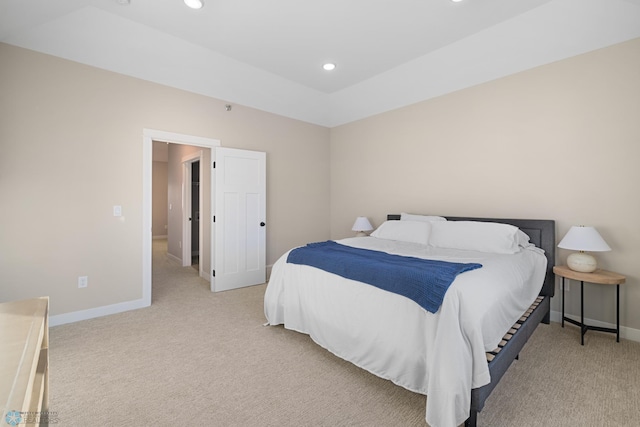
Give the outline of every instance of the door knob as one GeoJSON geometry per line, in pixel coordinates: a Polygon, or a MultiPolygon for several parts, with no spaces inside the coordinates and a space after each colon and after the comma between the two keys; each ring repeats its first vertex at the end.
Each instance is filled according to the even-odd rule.
{"type": "Polygon", "coordinates": [[[260,222],[260,226],[263,227],[266,225],[265,222],[260,222]]]}

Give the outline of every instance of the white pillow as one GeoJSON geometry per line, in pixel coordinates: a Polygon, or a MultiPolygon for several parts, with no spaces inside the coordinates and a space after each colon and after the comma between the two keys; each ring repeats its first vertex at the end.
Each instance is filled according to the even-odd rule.
{"type": "Polygon", "coordinates": [[[438,216],[416,215],[416,214],[401,213],[401,218],[399,218],[403,221],[423,221],[427,222],[440,221],[446,221],[446,217],[438,216]]]}
{"type": "Polygon", "coordinates": [[[429,243],[435,247],[467,250],[503,254],[513,254],[520,251],[520,244],[528,245],[528,236],[515,226],[499,223],[467,221],[441,221],[431,223],[432,228],[429,243]]]}
{"type": "Polygon", "coordinates": [[[535,246],[534,244],[530,242],[530,237],[526,233],[519,229],[516,237],[518,245],[521,247],[524,247],[535,246]]]}
{"type": "Polygon", "coordinates": [[[381,224],[370,236],[382,239],[399,241],[417,243],[427,245],[429,240],[429,236],[431,229],[431,223],[422,221],[403,221],[391,220],[381,224]]]}

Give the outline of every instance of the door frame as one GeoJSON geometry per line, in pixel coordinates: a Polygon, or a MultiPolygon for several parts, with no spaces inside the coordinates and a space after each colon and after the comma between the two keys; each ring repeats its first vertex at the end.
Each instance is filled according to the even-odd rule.
{"type": "MultiPolygon", "coordinates": [[[[201,167],[203,163],[203,150],[199,151],[183,157],[181,161],[183,169],[183,177],[182,200],[183,205],[182,226],[182,266],[192,266],[192,238],[191,238],[193,219],[189,220],[191,213],[191,205],[193,196],[192,191],[192,164],[195,162],[200,162],[201,167]]],[[[203,241],[202,226],[199,224],[199,243],[199,253],[202,254],[202,245],[203,241]]],[[[202,192],[200,187],[197,196],[202,206],[202,192]]],[[[203,169],[199,169],[199,181],[202,181],[203,169]]],[[[203,263],[199,263],[199,274],[202,275],[202,267],[203,263]]]]}
{"type": "MultiPolygon", "coordinates": [[[[144,306],[150,306],[152,299],[152,180],[153,158],[153,141],[204,147],[211,149],[212,162],[215,156],[215,147],[220,146],[220,140],[164,131],[144,128],[142,140],[142,178],[143,184],[142,213],[142,298],[144,306]]],[[[215,174],[211,173],[211,212],[214,211],[215,174]]],[[[213,235],[215,227],[211,226],[211,265],[214,265],[214,241],[213,235]]],[[[201,164],[201,169],[205,166],[201,164]]]]}

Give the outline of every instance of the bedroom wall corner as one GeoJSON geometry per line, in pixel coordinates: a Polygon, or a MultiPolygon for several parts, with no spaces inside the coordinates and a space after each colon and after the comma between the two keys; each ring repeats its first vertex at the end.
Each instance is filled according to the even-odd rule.
{"type": "MultiPolygon", "coordinates": [[[[331,237],[340,238],[352,235],[350,228],[356,216],[368,216],[375,227],[380,225],[387,213],[409,212],[460,216],[555,219],[558,242],[572,225],[594,225],[614,250],[597,254],[601,267],[627,275],[627,283],[621,286],[621,325],[632,330],[640,330],[640,275],[640,228],[636,225],[640,214],[640,201],[636,187],[640,177],[637,161],[640,157],[640,78],[640,38],[543,66],[406,107],[331,129],[331,237]]],[[[585,311],[596,321],[615,324],[615,292],[593,284],[585,303],[585,311]]],[[[567,295],[569,314],[579,314],[579,287],[574,286],[567,295]]],[[[558,249],[557,261],[565,264],[568,251],[558,249]]],[[[553,311],[559,311],[559,291],[551,303],[553,311]]]]}

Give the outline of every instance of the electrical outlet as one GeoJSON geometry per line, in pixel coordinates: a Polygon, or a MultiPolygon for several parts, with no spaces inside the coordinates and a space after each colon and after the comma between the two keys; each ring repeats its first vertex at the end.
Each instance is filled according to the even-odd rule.
{"type": "Polygon", "coordinates": [[[82,276],[78,277],[78,288],[86,288],[88,285],[88,276],[82,276]]]}

